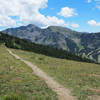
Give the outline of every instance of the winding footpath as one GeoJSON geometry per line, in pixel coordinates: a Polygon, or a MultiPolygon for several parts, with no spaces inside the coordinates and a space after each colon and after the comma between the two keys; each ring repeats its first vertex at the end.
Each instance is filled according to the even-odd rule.
{"type": "Polygon", "coordinates": [[[28,61],[23,59],[17,55],[12,52],[11,50],[7,49],[8,52],[17,59],[18,59],[28,65],[34,72],[34,74],[38,76],[44,80],[48,86],[50,88],[55,92],[57,93],[58,97],[59,100],[76,100],[76,97],[72,96],[69,90],[64,87],[60,84],[54,80],[39,68],[31,63],[31,62],[28,61]]]}

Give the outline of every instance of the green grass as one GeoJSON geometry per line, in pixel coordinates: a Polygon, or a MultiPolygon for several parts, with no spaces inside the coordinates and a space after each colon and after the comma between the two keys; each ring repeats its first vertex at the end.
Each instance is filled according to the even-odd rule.
{"type": "Polygon", "coordinates": [[[20,60],[16,60],[14,57],[9,54],[4,46],[0,45],[0,100],[57,100],[57,96],[55,92],[54,92],[49,88],[48,87],[45,82],[38,77],[34,75],[33,71],[26,65],[22,62],[20,60]]]}
{"type": "MultiPolygon", "coordinates": [[[[99,64],[100,62],[100,56],[99,54],[98,58],[99,64]]],[[[99,50],[99,52],[100,52],[100,51],[99,50]]]]}
{"type": "Polygon", "coordinates": [[[32,63],[36,65],[43,70],[49,75],[53,77],[56,80],[67,88],[68,88],[72,91],[73,95],[77,96],[78,100],[89,100],[89,97],[94,96],[100,96],[100,65],[90,63],[86,63],[74,61],[61,59],[54,58],[45,56],[40,54],[35,54],[37,53],[30,52],[19,50],[11,50],[15,53],[21,57],[32,62],[32,63]]]}

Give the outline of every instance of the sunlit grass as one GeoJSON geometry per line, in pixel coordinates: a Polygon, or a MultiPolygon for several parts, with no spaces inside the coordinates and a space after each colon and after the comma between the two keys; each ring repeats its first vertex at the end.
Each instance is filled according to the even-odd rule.
{"type": "Polygon", "coordinates": [[[49,88],[48,87],[45,82],[38,77],[34,75],[33,71],[26,65],[22,62],[20,60],[16,60],[14,57],[9,54],[4,46],[0,45],[0,100],[57,100],[57,96],[55,92],[54,92],[49,88]]]}
{"type": "Polygon", "coordinates": [[[56,80],[67,88],[68,88],[72,91],[73,95],[77,96],[78,98],[78,100],[89,100],[89,97],[98,95],[99,97],[100,95],[100,65],[90,63],[86,63],[74,61],[54,58],[45,56],[43,55],[30,52],[23,51],[19,50],[11,50],[15,53],[25,59],[30,61],[34,64],[36,65],[43,70],[48,74],[51,76],[56,80]]]}

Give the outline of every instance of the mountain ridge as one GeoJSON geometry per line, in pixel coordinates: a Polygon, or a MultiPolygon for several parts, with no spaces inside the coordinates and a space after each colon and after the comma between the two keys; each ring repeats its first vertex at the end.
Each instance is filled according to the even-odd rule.
{"type": "Polygon", "coordinates": [[[88,58],[97,62],[100,62],[100,35],[99,31],[98,33],[92,33],[86,34],[86,32],[78,32],[65,27],[55,26],[50,26],[44,29],[42,29],[32,24],[30,24],[26,26],[23,26],[15,28],[10,28],[6,30],[3,31],[4,33],[18,37],[22,39],[24,39],[28,40],[37,44],[47,45],[58,49],[61,49],[69,51],[78,55],[80,55],[84,57],[88,58]]]}

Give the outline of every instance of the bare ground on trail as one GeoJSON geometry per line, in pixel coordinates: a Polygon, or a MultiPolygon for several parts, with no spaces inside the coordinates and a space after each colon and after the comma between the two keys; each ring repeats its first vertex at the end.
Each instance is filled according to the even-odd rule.
{"type": "Polygon", "coordinates": [[[13,53],[8,49],[7,50],[8,52],[17,59],[21,60],[22,61],[26,64],[33,70],[36,75],[40,77],[45,81],[49,88],[50,88],[57,93],[58,97],[59,100],[77,100],[76,97],[72,96],[70,91],[68,90],[70,89],[67,89],[60,84],[54,80],[39,68],[31,63],[31,62],[25,60],[13,53]]]}

